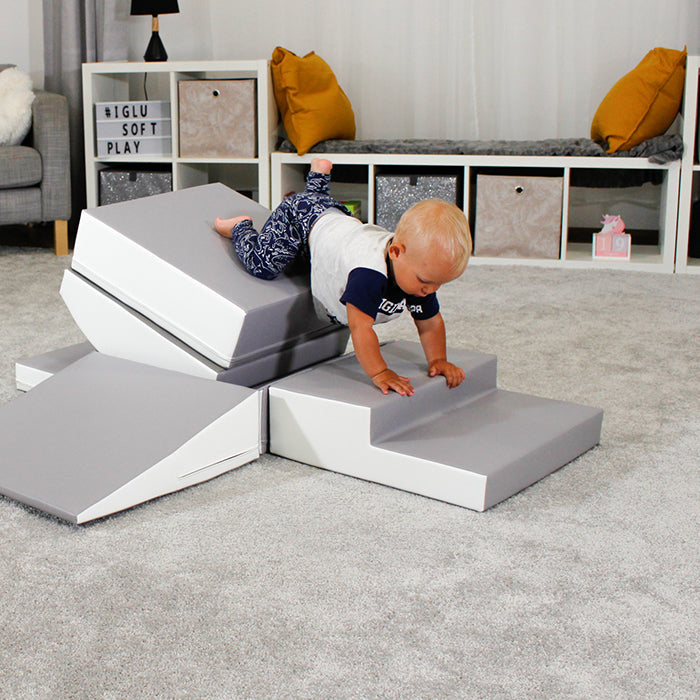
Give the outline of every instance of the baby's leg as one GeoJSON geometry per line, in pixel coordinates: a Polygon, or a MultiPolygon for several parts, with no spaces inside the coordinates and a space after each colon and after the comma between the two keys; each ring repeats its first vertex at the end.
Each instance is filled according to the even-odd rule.
{"type": "Polygon", "coordinates": [[[296,257],[303,240],[289,215],[289,210],[284,201],[272,214],[259,232],[254,228],[251,219],[244,219],[232,228],[232,238],[235,252],[249,273],[261,279],[270,280],[281,274],[296,257]]]}
{"type": "Polygon", "coordinates": [[[310,169],[306,181],[305,193],[318,194],[330,197],[330,174],[333,166],[329,160],[316,158],[311,161],[310,169]]]}
{"type": "MultiPolygon", "coordinates": [[[[330,208],[337,208],[349,214],[346,208],[330,196],[330,173],[332,166],[330,161],[323,159],[313,159],[304,192],[286,198],[273,212],[259,232],[254,229],[251,220],[247,217],[237,217],[241,220],[234,224],[231,232],[236,254],[248,271],[255,276],[264,279],[273,279],[283,272],[287,267],[307,245],[309,232],[318,217],[330,208]]],[[[223,220],[223,227],[232,220],[223,220]]]]}

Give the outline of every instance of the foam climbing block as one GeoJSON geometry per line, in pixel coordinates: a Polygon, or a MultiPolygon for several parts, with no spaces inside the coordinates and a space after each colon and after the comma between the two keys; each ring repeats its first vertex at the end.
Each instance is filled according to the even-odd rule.
{"type": "Polygon", "coordinates": [[[442,377],[429,378],[419,343],[398,342],[385,345],[382,351],[389,366],[400,374],[410,377],[416,392],[411,398],[392,393],[384,395],[370,383],[353,354],[340,357],[276,382],[269,389],[270,451],[298,461],[480,511],[490,508],[566,464],[599,443],[603,411],[595,408],[497,389],[496,356],[467,351],[450,351],[450,359],[464,368],[468,377],[458,388],[448,390],[442,377]]]}
{"type": "Polygon", "coordinates": [[[61,284],[60,293],[76,324],[96,350],[108,355],[214,380],[224,369],[191,348],[172,334],[165,331],[148,318],[132,309],[85,278],[71,270],[65,270],[61,284]]]}
{"type": "MultiPolygon", "coordinates": [[[[266,208],[219,183],[215,183],[86,210],[81,215],[72,263],[73,270],[116,299],[215,364],[223,368],[280,352],[294,344],[307,342],[319,335],[341,331],[315,314],[307,275],[282,275],[274,281],[261,281],[247,273],[236,257],[229,240],[218,235],[212,228],[216,216],[250,215],[259,227],[270,213],[266,208]]],[[[111,329],[101,331],[103,344],[111,329]]]]}
{"type": "Polygon", "coordinates": [[[256,459],[260,454],[261,392],[220,382],[214,382],[91,352],[8,404],[0,406],[0,493],[75,524],[87,522],[209,479],[256,459]]]}
{"type": "Polygon", "coordinates": [[[28,391],[55,374],[88,354],[95,352],[94,347],[86,341],[54,350],[34,356],[22,358],[15,362],[16,388],[21,391],[28,391]]]}
{"type": "Polygon", "coordinates": [[[303,336],[292,338],[289,342],[280,344],[276,351],[235,360],[229,368],[223,368],[187,345],[173,335],[72,270],[65,270],[60,292],[76,323],[97,350],[109,355],[206,378],[252,387],[264,383],[341,354],[346,348],[349,335],[348,329],[336,326],[324,326],[303,336]]]}

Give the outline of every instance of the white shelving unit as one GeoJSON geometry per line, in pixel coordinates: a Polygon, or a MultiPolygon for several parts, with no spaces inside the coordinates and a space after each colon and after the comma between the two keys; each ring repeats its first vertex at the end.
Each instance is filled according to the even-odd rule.
{"type": "Polygon", "coordinates": [[[232,61],[166,62],[108,62],[84,64],[82,69],[87,207],[98,206],[98,187],[99,171],[108,166],[153,165],[172,169],[173,190],[219,181],[237,189],[252,190],[258,201],[265,206],[270,206],[270,153],[274,147],[278,122],[278,117],[267,60],[232,61]],[[183,158],[179,156],[178,82],[185,80],[252,79],[256,80],[257,143],[256,156],[252,158],[183,158]],[[94,104],[100,102],[138,101],[146,99],[146,91],[150,100],[167,100],[171,102],[172,152],[163,156],[127,156],[97,157],[94,104]]]}
{"type": "Polygon", "coordinates": [[[698,105],[700,70],[700,56],[688,56],[686,64],[686,79],[684,92],[683,121],[683,135],[684,151],[681,163],[681,175],[677,235],[676,271],[689,273],[700,274],[700,259],[688,257],[689,233],[692,203],[700,194],[700,164],[698,158],[698,144],[700,124],[698,120],[698,105]]]}
{"type": "MultiPolygon", "coordinates": [[[[575,268],[608,268],[672,273],[674,269],[680,174],[680,160],[659,166],[641,158],[624,158],[544,156],[499,156],[376,154],[308,154],[301,156],[291,153],[274,152],[271,157],[272,169],[271,194],[274,207],[286,193],[303,190],[306,167],[315,156],[329,158],[336,167],[334,174],[342,167],[352,173],[350,184],[333,179],[332,192],[337,199],[361,199],[364,221],[375,222],[375,175],[399,168],[429,168],[432,174],[457,173],[463,183],[462,201],[458,202],[473,224],[475,200],[473,191],[478,173],[545,174],[563,178],[563,190],[560,258],[555,260],[526,258],[473,257],[473,263],[534,265],[575,268]],[[578,170],[601,171],[625,170],[629,171],[654,170],[662,172],[662,184],[658,186],[658,241],[651,245],[635,245],[634,229],[627,227],[632,234],[632,253],[630,261],[592,259],[590,242],[580,243],[569,241],[572,176],[578,170]]],[[[601,211],[586,226],[599,231],[600,217],[605,213],[619,213],[614,211],[601,211]]],[[[611,188],[611,196],[616,189],[623,199],[625,188],[611,188]]]]}

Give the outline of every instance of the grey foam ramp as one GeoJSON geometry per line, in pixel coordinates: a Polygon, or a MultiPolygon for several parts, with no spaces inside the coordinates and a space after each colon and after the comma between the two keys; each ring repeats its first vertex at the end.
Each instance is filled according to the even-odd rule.
{"type": "Polygon", "coordinates": [[[269,390],[270,451],[306,463],[480,511],[489,508],[570,462],[599,442],[603,411],[595,408],[500,390],[496,385],[496,357],[467,351],[451,351],[450,358],[465,369],[468,377],[459,388],[448,390],[442,377],[428,378],[420,344],[400,342],[385,345],[382,351],[391,369],[410,377],[416,391],[414,397],[385,396],[372,386],[353,355],[341,357],[275,383],[269,390]]]}
{"type": "Polygon", "coordinates": [[[184,343],[178,338],[74,271],[65,270],[60,292],[77,325],[98,351],[109,355],[202,377],[250,387],[265,383],[308,366],[341,354],[346,349],[349,332],[347,328],[335,325],[321,328],[297,336],[279,345],[276,352],[266,352],[235,361],[230,368],[223,368],[184,343]]]}
{"type": "Polygon", "coordinates": [[[0,494],[75,523],[87,522],[214,477],[256,459],[260,453],[260,392],[125,361],[94,352],[75,362],[28,393],[0,407],[0,494]]]}
{"type": "Polygon", "coordinates": [[[276,352],[295,338],[307,336],[331,325],[315,314],[307,275],[282,275],[274,281],[262,281],[248,274],[237,259],[229,240],[219,236],[212,228],[216,216],[250,215],[259,227],[267,218],[269,210],[221,184],[215,183],[87,210],[82,213],[72,261],[73,269],[213,362],[225,368],[237,361],[276,352]]]}
{"type": "Polygon", "coordinates": [[[21,391],[28,391],[74,362],[95,351],[91,343],[87,341],[30,357],[21,358],[15,362],[16,388],[21,391]]]}

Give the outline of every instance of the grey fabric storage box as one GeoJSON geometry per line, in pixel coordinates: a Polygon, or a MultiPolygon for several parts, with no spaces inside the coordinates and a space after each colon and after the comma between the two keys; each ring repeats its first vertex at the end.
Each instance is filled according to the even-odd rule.
{"type": "Polygon", "coordinates": [[[181,157],[191,157],[252,158],[256,156],[256,135],[255,80],[251,79],[235,80],[183,80],[179,82],[179,128],[180,144],[179,153],[181,157]]]}
{"type": "Polygon", "coordinates": [[[474,237],[474,254],[481,256],[559,259],[560,253],[563,182],[562,177],[504,176],[478,174],[477,180],[476,215],[474,237]]]}
{"type": "Polygon", "coordinates": [[[107,205],[172,191],[172,173],[168,171],[163,171],[107,168],[100,171],[99,178],[99,199],[100,205],[107,205]]]}
{"type": "Polygon", "coordinates": [[[391,231],[395,230],[402,213],[421,200],[433,198],[443,199],[457,205],[458,179],[457,175],[418,174],[414,175],[382,174],[375,177],[376,194],[376,212],[375,223],[391,231]]]}

